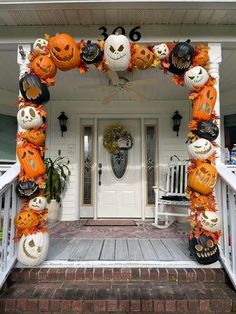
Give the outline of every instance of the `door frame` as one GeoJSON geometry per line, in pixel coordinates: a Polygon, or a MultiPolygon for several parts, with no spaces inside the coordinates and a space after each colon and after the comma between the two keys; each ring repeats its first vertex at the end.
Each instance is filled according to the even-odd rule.
{"type": "Polygon", "coordinates": [[[78,215],[78,219],[81,218],[81,210],[82,206],[81,199],[82,195],[81,194],[82,162],[81,158],[82,148],[81,146],[82,142],[82,136],[81,132],[83,124],[82,125],[82,120],[86,119],[93,120],[94,132],[93,131],[94,139],[94,145],[93,143],[94,151],[94,161],[92,170],[93,172],[93,181],[92,188],[94,204],[93,205],[93,219],[98,219],[98,156],[98,121],[104,119],[135,119],[140,120],[141,128],[141,219],[144,220],[145,218],[145,212],[146,204],[145,193],[146,189],[145,182],[146,184],[145,177],[145,119],[156,120],[156,165],[156,169],[155,184],[158,184],[159,174],[158,170],[159,166],[159,154],[160,150],[159,131],[159,124],[160,122],[158,114],[113,114],[77,114],[76,132],[77,154],[78,165],[77,178],[77,187],[78,215]]]}

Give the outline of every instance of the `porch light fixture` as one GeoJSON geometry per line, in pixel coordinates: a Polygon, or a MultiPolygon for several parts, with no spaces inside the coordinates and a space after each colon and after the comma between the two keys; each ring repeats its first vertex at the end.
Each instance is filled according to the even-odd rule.
{"type": "Polygon", "coordinates": [[[183,117],[178,113],[180,112],[176,111],[172,118],[173,122],[173,131],[177,132],[177,136],[178,136],[179,128],[180,128],[181,120],[183,117]]]}
{"type": "Polygon", "coordinates": [[[67,126],[66,126],[68,118],[65,114],[65,112],[61,112],[61,113],[58,117],[57,119],[59,120],[61,132],[61,137],[63,137],[63,133],[67,131],[67,126]]]}

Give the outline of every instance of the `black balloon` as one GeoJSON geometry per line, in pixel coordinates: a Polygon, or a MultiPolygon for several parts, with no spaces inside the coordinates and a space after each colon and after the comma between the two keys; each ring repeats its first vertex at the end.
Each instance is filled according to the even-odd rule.
{"type": "Polygon", "coordinates": [[[198,238],[194,237],[190,240],[189,241],[189,246],[190,252],[196,259],[198,263],[203,264],[211,264],[219,260],[220,255],[218,246],[213,242],[212,238],[204,235],[203,235],[198,238]]]}
{"type": "Polygon", "coordinates": [[[184,74],[184,72],[188,70],[192,63],[194,55],[194,49],[190,44],[190,40],[188,40],[184,42],[180,42],[175,45],[170,54],[169,59],[170,66],[168,70],[172,73],[177,74],[177,75],[184,74]]]}
{"type": "Polygon", "coordinates": [[[210,141],[214,141],[218,136],[219,134],[219,130],[218,126],[211,121],[201,121],[203,122],[199,122],[198,125],[197,130],[193,132],[199,137],[202,138],[204,138],[210,141]]]}
{"type": "Polygon", "coordinates": [[[21,94],[26,101],[31,102],[38,105],[43,104],[48,102],[50,98],[49,89],[48,91],[47,85],[41,82],[40,78],[35,75],[31,74],[26,74],[25,76],[20,79],[19,84],[21,94]]]}
{"type": "Polygon", "coordinates": [[[29,181],[19,181],[16,186],[15,191],[16,189],[16,194],[19,196],[17,197],[29,199],[34,197],[38,195],[39,191],[39,187],[37,183],[36,182],[32,180],[27,180],[29,181]]]}
{"type": "Polygon", "coordinates": [[[95,43],[91,43],[91,41],[87,41],[87,45],[82,49],[81,56],[82,60],[87,64],[91,64],[99,62],[102,58],[103,54],[99,45],[95,43]]]}

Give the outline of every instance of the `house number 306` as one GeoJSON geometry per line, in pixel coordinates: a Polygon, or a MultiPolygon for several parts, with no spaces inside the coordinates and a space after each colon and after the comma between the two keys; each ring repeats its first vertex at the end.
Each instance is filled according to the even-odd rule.
{"type": "MultiPolygon", "coordinates": [[[[140,29],[140,26],[138,26],[136,27],[131,29],[129,33],[129,38],[130,40],[136,42],[134,41],[139,41],[141,38],[141,34],[138,30],[140,29]]],[[[112,34],[118,33],[123,35],[127,34],[126,33],[125,29],[121,26],[117,26],[113,31],[112,34]]],[[[104,26],[103,26],[99,28],[99,31],[101,31],[101,34],[104,38],[105,41],[108,37],[110,35],[106,32],[108,31],[106,27],[104,26]]]]}

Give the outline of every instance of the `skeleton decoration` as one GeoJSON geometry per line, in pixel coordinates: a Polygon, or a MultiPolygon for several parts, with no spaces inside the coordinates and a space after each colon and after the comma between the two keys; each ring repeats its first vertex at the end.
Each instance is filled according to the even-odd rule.
{"type": "Polygon", "coordinates": [[[209,78],[208,72],[202,67],[200,66],[195,66],[187,71],[186,73],[185,71],[184,79],[186,86],[190,89],[202,87],[206,84],[209,78]]]}
{"type": "Polygon", "coordinates": [[[45,39],[40,38],[36,39],[36,40],[33,45],[33,50],[34,52],[39,54],[43,54],[47,53],[47,49],[48,41],[45,39]]]}
{"type": "Polygon", "coordinates": [[[199,218],[203,228],[208,231],[213,232],[215,232],[220,229],[220,219],[219,215],[215,212],[211,211],[205,211],[201,213],[199,218]]]}
{"type": "Polygon", "coordinates": [[[214,152],[215,150],[214,146],[211,143],[211,142],[205,139],[198,139],[198,140],[188,145],[188,152],[190,156],[191,157],[195,159],[199,159],[201,160],[209,158],[214,152]]]}
{"type": "Polygon", "coordinates": [[[191,253],[196,259],[200,264],[211,264],[219,260],[219,250],[218,246],[214,243],[212,238],[204,235],[202,235],[198,238],[194,237],[190,240],[189,241],[189,248],[191,253]]]}
{"type": "Polygon", "coordinates": [[[167,45],[168,44],[163,43],[162,44],[156,45],[153,47],[153,53],[161,60],[163,60],[169,56],[169,49],[167,45]]]}
{"type": "Polygon", "coordinates": [[[20,109],[19,110],[17,114],[17,120],[19,125],[22,129],[27,130],[40,127],[43,123],[43,120],[41,116],[35,108],[31,106],[28,106],[20,109]]]}
{"type": "Polygon", "coordinates": [[[131,57],[130,45],[129,41],[127,37],[123,35],[115,34],[116,35],[111,35],[106,39],[105,43],[104,54],[106,61],[106,63],[109,68],[110,69],[114,71],[123,71],[127,69],[129,65],[131,57]]]}
{"type": "Polygon", "coordinates": [[[47,206],[47,202],[45,197],[41,196],[38,196],[34,198],[29,201],[29,208],[33,210],[39,211],[45,209],[47,206]]]}
{"type": "Polygon", "coordinates": [[[29,266],[36,266],[40,264],[44,261],[46,257],[48,252],[49,242],[49,236],[47,232],[36,232],[38,233],[27,235],[23,235],[20,240],[18,248],[17,257],[18,261],[24,265],[29,266]]]}

